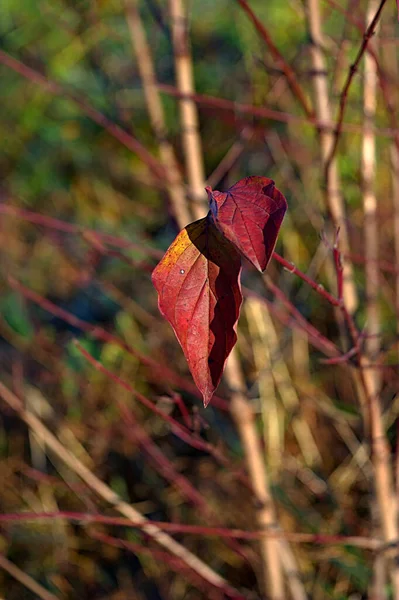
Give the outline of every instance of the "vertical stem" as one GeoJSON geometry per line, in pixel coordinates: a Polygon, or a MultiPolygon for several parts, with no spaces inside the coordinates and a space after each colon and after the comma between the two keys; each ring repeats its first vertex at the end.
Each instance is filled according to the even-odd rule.
{"type": "MultiPolygon", "coordinates": [[[[197,106],[191,99],[183,98],[179,101],[180,107],[182,130],[182,135],[187,175],[191,198],[194,203],[193,211],[199,218],[203,216],[203,209],[202,204],[204,197],[204,190],[205,174],[202,156],[202,146],[199,131],[197,106]]],[[[194,93],[193,72],[189,40],[187,17],[182,0],[169,0],[169,6],[171,21],[177,87],[181,93],[190,94],[194,93]]]]}
{"type": "Polygon", "coordinates": [[[268,329],[265,324],[263,316],[268,311],[267,307],[256,298],[248,297],[245,302],[244,307],[251,339],[252,350],[258,383],[263,425],[263,434],[265,450],[265,457],[267,461],[269,471],[273,477],[277,475],[282,466],[282,460],[284,455],[285,429],[284,416],[278,402],[273,376],[272,350],[268,343],[268,329]]]}
{"type": "MultiPolygon", "coordinates": [[[[231,413],[238,427],[245,452],[250,479],[252,484],[257,503],[257,518],[259,527],[268,530],[277,528],[275,509],[265,465],[264,458],[255,424],[255,415],[246,397],[243,373],[237,352],[233,350],[225,367],[225,377],[232,390],[231,397],[231,413]]],[[[279,541],[266,538],[260,540],[265,591],[271,600],[283,600],[285,596],[280,547],[279,541]]]]}
{"type": "MultiPolygon", "coordinates": [[[[373,129],[376,109],[377,75],[376,63],[370,55],[366,53],[364,63],[364,83],[363,94],[364,128],[362,143],[362,170],[363,192],[364,228],[364,239],[366,288],[367,333],[371,336],[367,338],[365,346],[367,356],[371,362],[376,360],[380,347],[380,318],[378,301],[379,285],[378,244],[377,200],[375,192],[375,135],[373,129]]],[[[374,369],[370,373],[369,377],[371,388],[369,392],[378,397],[381,383],[380,370],[374,369]]],[[[370,0],[367,13],[367,24],[372,19],[376,11],[378,3],[374,0],[370,0]]]]}
{"type": "MultiPolygon", "coordinates": [[[[380,348],[380,314],[378,301],[379,285],[377,200],[375,192],[375,135],[373,129],[377,100],[377,65],[371,54],[365,53],[363,98],[364,116],[364,130],[362,144],[362,163],[364,226],[366,290],[367,332],[371,336],[367,338],[365,346],[367,362],[372,363],[376,361],[380,348]]],[[[377,369],[366,369],[364,373],[364,381],[370,405],[370,418],[372,453],[378,509],[384,540],[388,543],[396,539],[398,534],[397,513],[390,451],[383,422],[380,400],[381,382],[381,371],[377,369]]],[[[399,589],[398,568],[392,564],[390,574],[393,585],[395,598],[399,598],[399,589]]],[[[377,0],[369,0],[367,14],[367,26],[371,23],[379,4],[377,0]]],[[[369,44],[374,44],[372,39],[369,44]]]]}
{"type": "MultiPolygon", "coordinates": [[[[326,64],[322,50],[323,42],[321,23],[320,6],[319,0],[307,0],[308,24],[312,42],[311,49],[311,59],[314,72],[313,80],[317,119],[325,123],[331,124],[331,109],[329,97],[326,64]]],[[[340,244],[344,254],[349,254],[349,237],[346,222],[344,205],[341,193],[341,185],[336,158],[333,158],[328,173],[326,184],[326,201],[335,228],[340,230],[340,244]]],[[[344,268],[344,300],[349,312],[353,313],[357,306],[357,294],[353,277],[353,268],[352,263],[345,259],[344,268]]],[[[324,166],[330,155],[334,142],[334,136],[332,131],[322,130],[320,134],[322,162],[324,166]]]]}
{"type": "MultiPolygon", "coordinates": [[[[395,249],[395,262],[396,266],[395,285],[395,310],[397,322],[397,332],[399,335],[399,134],[397,134],[391,145],[390,151],[392,186],[393,210],[393,234],[395,249]]],[[[396,107],[399,99],[398,89],[397,85],[399,73],[399,68],[397,54],[389,49],[385,52],[386,63],[385,66],[389,74],[392,85],[388,87],[387,92],[392,103],[392,107],[396,107]]],[[[386,36],[394,35],[395,30],[395,26],[386,24],[386,36]]],[[[393,110],[391,119],[392,123],[396,122],[395,113],[393,110]]],[[[399,485],[399,480],[396,484],[399,485]]]]}
{"type": "Polygon", "coordinates": [[[137,5],[137,0],[125,0],[126,17],[141,79],[151,124],[158,143],[161,162],[168,174],[167,188],[174,211],[181,225],[185,227],[191,220],[191,215],[185,197],[185,192],[174,150],[167,138],[166,124],[162,102],[158,91],[154,67],[150,50],[137,5]]]}
{"type": "Polygon", "coordinates": [[[391,163],[392,183],[393,205],[393,222],[395,250],[395,259],[396,267],[395,286],[396,291],[395,302],[397,325],[397,332],[399,335],[399,149],[398,151],[399,143],[399,138],[397,144],[393,143],[391,146],[391,163]]]}

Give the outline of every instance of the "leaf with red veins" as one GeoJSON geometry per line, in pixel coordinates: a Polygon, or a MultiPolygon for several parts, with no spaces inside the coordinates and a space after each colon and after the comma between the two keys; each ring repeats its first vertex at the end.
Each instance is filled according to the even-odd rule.
{"type": "Polygon", "coordinates": [[[247,259],[260,271],[265,270],[273,253],[279,232],[287,207],[286,199],[280,191],[276,188],[273,180],[263,177],[253,176],[240,180],[225,193],[214,191],[209,187],[206,188],[209,199],[212,217],[216,225],[228,240],[232,242],[247,259]]]}
{"type": "Polygon", "coordinates": [[[220,381],[226,361],[237,340],[236,329],[242,298],[240,282],[241,261],[239,253],[219,231],[209,215],[189,225],[181,231],[153,272],[152,281],[159,295],[159,309],[163,316],[170,322],[181,345],[194,380],[203,396],[205,407],[209,403],[220,381]]]}

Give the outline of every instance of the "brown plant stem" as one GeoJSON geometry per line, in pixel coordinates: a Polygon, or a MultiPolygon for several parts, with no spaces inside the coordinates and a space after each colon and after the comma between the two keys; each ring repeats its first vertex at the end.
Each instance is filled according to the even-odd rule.
{"type": "Polygon", "coordinates": [[[137,4],[137,0],[125,0],[126,17],[142,83],[148,112],[152,128],[155,134],[158,145],[162,165],[168,175],[167,188],[176,214],[180,223],[188,224],[192,220],[185,196],[185,191],[178,164],[173,147],[167,137],[166,122],[162,103],[157,86],[155,71],[151,54],[137,4]]]}
{"type": "MultiPolygon", "coordinates": [[[[371,363],[377,359],[380,346],[380,322],[378,298],[379,290],[379,272],[377,264],[378,256],[378,239],[377,200],[375,192],[375,136],[372,128],[375,118],[377,99],[377,79],[376,64],[367,52],[364,59],[364,76],[363,95],[364,129],[362,140],[362,174],[363,196],[364,226],[365,267],[366,281],[366,299],[367,331],[371,336],[365,342],[365,352],[371,363]]],[[[375,397],[375,403],[379,404],[379,397],[381,386],[381,370],[371,370],[368,374],[368,393],[375,397]]],[[[374,562],[374,592],[376,593],[385,587],[385,565],[382,556],[374,562]]],[[[374,0],[369,1],[367,13],[367,23],[376,12],[376,4],[374,0]]],[[[378,522],[382,516],[377,513],[374,520],[378,522]]],[[[379,492],[375,489],[375,494],[379,497],[379,492]]],[[[377,414],[375,418],[382,418],[377,414]]],[[[381,507],[381,500],[377,503],[381,507]]],[[[373,467],[379,468],[377,464],[373,467]]]]}
{"type": "Polygon", "coordinates": [[[393,225],[394,229],[395,252],[396,266],[394,266],[395,272],[395,294],[396,304],[395,304],[397,323],[397,333],[399,336],[399,152],[396,145],[392,143],[391,148],[392,181],[393,195],[394,221],[393,225]]]}
{"type": "MultiPolygon", "coordinates": [[[[189,184],[190,199],[194,202],[194,210],[198,218],[202,217],[204,212],[200,202],[204,199],[205,173],[202,158],[202,145],[199,133],[199,123],[197,109],[195,104],[190,98],[181,98],[180,103],[180,110],[182,129],[182,138],[187,177],[189,184]]],[[[194,89],[193,72],[188,31],[188,23],[183,0],[168,0],[171,23],[176,80],[178,89],[183,95],[192,93],[194,89]]],[[[180,226],[185,224],[180,222],[180,226]]]]}
{"type": "MultiPolygon", "coordinates": [[[[378,248],[379,244],[378,227],[377,202],[375,191],[375,136],[372,130],[372,126],[375,116],[377,101],[377,69],[376,62],[370,54],[365,54],[363,99],[364,107],[364,129],[362,153],[363,203],[364,212],[366,291],[367,330],[370,335],[365,342],[365,353],[371,363],[377,360],[380,349],[380,312],[378,298],[380,286],[378,263],[378,248]]],[[[376,487],[375,492],[379,511],[378,518],[382,526],[384,539],[388,544],[398,537],[397,511],[397,501],[393,480],[393,467],[390,457],[389,445],[382,420],[381,393],[381,370],[371,369],[364,372],[364,380],[370,403],[370,417],[372,454],[376,487]]],[[[375,32],[378,22],[377,0],[370,0],[367,13],[368,30],[375,32]]],[[[395,559],[391,563],[388,571],[392,581],[395,599],[399,598],[399,570],[395,559]]],[[[384,3],[380,3],[380,13],[384,3]]],[[[371,47],[372,41],[368,41],[371,47]]]]}
{"type": "MultiPolygon", "coordinates": [[[[399,336],[399,136],[397,136],[391,145],[390,150],[392,188],[393,216],[393,232],[395,252],[395,264],[390,266],[395,270],[391,271],[395,274],[395,311],[397,322],[397,327],[396,331],[399,336]]],[[[399,97],[397,83],[399,72],[399,61],[396,53],[389,52],[387,55],[387,62],[389,62],[390,72],[394,82],[387,90],[387,96],[395,108],[397,104],[399,97]]],[[[396,110],[391,110],[391,122],[396,122],[396,110]]],[[[399,475],[396,481],[397,488],[399,491],[399,475]]],[[[393,30],[396,25],[392,25],[393,30]]],[[[380,268],[382,264],[379,262],[380,268]]]]}
{"type": "MultiPolygon", "coordinates": [[[[378,229],[377,200],[375,190],[375,174],[376,160],[375,135],[373,131],[373,123],[375,118],[377,98],[377,75],[375,63],[370,55],[366,54],[364,64],[363,110],[364,114],[364,132],[362,140],[362,176],[364,223],[364,238],[366,294],[367,328],[368,337],[365,342],[365,351],[370,362],[377,360],[380,348],[380,313],[378,299],[380,284],[379,278],[378,255],[379,236],[378,229]]],[[[381,384],[381,375],[379,371],[369,372],[370,392],[373,396],[379,396],[381,384]]],[[[377,5],[375,0],[370,0],[367,13],[367,22],[371,20],[376,11],[377,5]]]]}
{"type": "MultiPolygon", "coordinates": [[[[370,437],[374,481],[380,520],[384,539],[388,547],[396,543],[398,534],[397,511],[397,501],[393,479],[393,472],[390,447],[388,442],[382,417],[382,413],[379,396],[374,391],[373,373],[375,368],[374,363],[369,370],[366,357],[360,350],[361,346],[360,334],[357,329],[352,316],[343,303],[341,310],[348,327],[354,346],[359,348],[358,359],[359,373],[357,386],[360,402],[362,406],[362,393],[366,404],[362,407],[365,422],[370,437]]],[[[398,570],[394,565],[390,573],[394,588],[395,598],[398,598],[399,587],[398,570]]],[[[337,271],[338,278],[342,277],[341,272],[337,271]]]]}
{"type": "MultiPolygon", "coordinates": [[[[255,498],[257,503],[257,520],[259,527],[272,532],[280,530],[272,496],[259,437],[255,424],[255,417],[254,412],[246,396],[243,373],[238,357],[237,351],[233,350],[227,362],[225,369],[225,376],[231,390],[231,412],[239,431],[246,457],[250,479],[254,489],[255,498]]],[[[294,558],[287,543],[275,543],[277,541],[266,537],[260,540],[266,589],[270,598],[278,600],[286,598],[282,567],[285,573],[292,598],[298,600],[305,600],[306,596],[294,558]]]]}
{"type": "MultiPolygon", "coordinates": [[[[329,97],[326,64],[323,53],[323,43],[321,23],[320,5],[319,0],[307,0],[307,12],[309,29],[312,41],[311,50],[311,58],[314,71],[313,80],[316,105],[316,113],[319,120],[323,122],[331,123],[331,109],[329,97]]],[[[346,221],[345,209],[341,191],[341,185],[337,162],[331,159],[332,150],[334,143],[334,135],[330,132],[320,130],[321,152],[322,163],[325,173],[326,197],[327,207],[333,222],[334,228],[340,230],[340,239],[344,255],[349,253],[349,238],[346,221]]],[[[353,267],[349,260],[344,263],[344,286],[343,293],[345,303],[351,313],[356,309],[358,300],[353,278],[353,267]]]]}
{"type": "Polygon", "coordinates": [[[350,68],[342,91],[340,97],[339,110],[334,133],[334,137],[332,146],[325,164],[325,179],[328,180],[331,167],[338,145],[340,136],[342,131],[343,121],[345,111],[350,87],[358,70],[360,62],[367,49],[370,40],[374,34],[382,13],[386,0],[380,0],[380,3],[363,36],[363,41],[359,49],[355,60],[350,68]]]}
{"type": "Polygon", "coordinates": [[[0,568],[7,572],[12,577],[22,585],[42,600],[59,600],[59,597],[51,593],[38,583],[29,575],[23,571],[13,563],[7,559],[4,555],[0,553],[0,568]]]}

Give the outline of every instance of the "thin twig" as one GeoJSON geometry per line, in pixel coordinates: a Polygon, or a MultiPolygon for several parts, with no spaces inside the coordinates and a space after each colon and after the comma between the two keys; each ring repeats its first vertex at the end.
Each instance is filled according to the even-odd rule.
{"type": "MultiPolygon", "coordinates": [[[[217,117],[217,111],[232,113],[236,116],[247,115],[252,118],[251,121],[253,125],[253,117],[263,118],[286,123],[310,124],[315,126],[320,131],[335,132],[335,125],[330,121],[326,122],[318,119],[304,116],[300,116],[285,112],[273,110],[263,106],[259,107],[252,104],[234,102],[230,100],[205,94],[182,94],[175,86],[159,83],[157,89],[166,94],[178,98],[185,98],[193,100],[197,105],[213,109],[212,115],[217,117]]],[[[375,130],[376,135],[394,139],[399,133],[399,127],[390,126],[392,127],[376,127],[375,130]]],[[[342,131],[350,133],[363,133],[362,125],[358,124],[342,122],[342,131]]]]}
{"type": "MultiPolygon", "coordinates": [[[[155,465],[159,473],[169,481],[207,518],[210,523],[217,522],[217,516],[210,505],[205,500],[199,492],[184,475],[178,472],[172,462],[168,459],[142,427],[139,424],[131,412],[118,395],[116,399],[124,423],[127,437],[140,444],[144,452],[148,455],[155,465]]],[[[104,374],[110,379],[131,393],[135,392],[132,387],[108,370],[91,356],[78,342],[75,342],[77,348],[96,370],[104,374]]],[[[183,439],[189,440],[193,437],[180,424],[167,414],[165,414],[166,420],[173,425],[176,434],[176,425],[178,428],[177,434],[183,439]]],[[[233,550],[246,559],[247,559],[246,552],[234,541],[229,543],[233,550]]],[[[140,394],[136,393],[135,396],[139,401],[144,401],[148,407],[148,401],[140,394]]],[[[199,440],[196,446],[206,448],[207,444],[203,443],[199,440]]],[[[163,415],[162,411],[155,406],[157,405],[152,405],[152,409],[156,409],[157,413],[163,415]]]]}
{"type": "MultiPolygon", "coordinates": [[[[9,285],[31,301],[42,307],[46,311],[50,313],[80,330],[86,332],[95,339],[108,343],[113,343],[127,352],[136,358],[144,365],[149,367],[149,373],[157,379],[161,377],[198,397],[202,396],[194,384],[190,382],[166,365],[159,362],[150,357],[143,354],[125,342],[120,338],[110,333],[100,326],[89,323],[83,320],[28,288],[10,276],[8,280],[9,285]]],[[[214,396],[213,399],[214,404],[223,410],[228,411],[228,403],[218,396],[214,396]]]]}
{"type": "Polygon", "coordinates": [[[356,57],[348,72],[347,78],[340,96],[339,110],[334,133],[334,140],[328,157],[325,164],[325,180],[329,180],[329,173],[337,148],[342,130],[344,115],[349,94],[349,90],[359,66],[361,60],[366,50],[370,40],[374,34],[382,13],[386,0],[380,0],[379,6],[376,12],[363,36],[363,40],[356,57]]]}
{"type": "MultiPolygon", "coordinates": [[[[161,530],[171,533],[203,536],[210,537],[231,538],[247,540],[257,540],[266,537],[279,539],[283,538],[298,544],[337,545],[351,546],[378,551],[385,544],[382,540],[370,537],[337,535],[333,534],[297,532],[288,532],[268,530],[249,531],[220,527],[213,527],[179,523],[173,523],[161,521],[152,521],[150,522],[161,530]]],[[[64,511],[56,511],[54,512],[25,512],[0,514],[0,523],[4,526],[9,523],[32,521],[34,522],[59,519],[63,519],[78,523],[82,526],[94,523],[119,527],[124,527],[142,529],[143,522],[134,522],[127,518],[95,513],[64,511]]]]}
{"type": "MultiPolygon", "coordinates": [[[[97,238],[108,244],[127,249],[130,248],[137,249],[158,259],[162,258],[163,253],[150,247],[149,245],[135,243],[121,237],[117,237],[94,230],[87,229],[76,224],[70,223],[31,211],[3,204],[0,204],[0,213],[7,214],[14,217],[23,219],[35,224],[71,234],[83,235],[85,240],[89,242],[97,238]]],[[[322,285],[316,282],[300,270],[292,263],[275,252],[273,252],[273,258],[279,262],[287,271],[299,277],[320,295],[328,301],[331,305],[339,307],[341,301],[325,290],[322,285]]],[[[383,267],[390,270],[389,265],[383,267]]]]}
{"type": "Polygon", "coordinates": [[[160,408],[149,399],[135,389],[128,383],[113,373],[98,361],[92,357],[90,353],[75,339],[75,345],[77,349],[94,368],[104,374],[110,379],[130,393],[142,404],[151,411],[159,416],[165,421],[170,424],[173,432],[188,444],[197,449],[204,450],[207,448],[207,444],[193,434],[184,426],[160,408]]]}
{"type": "MultiPolygon", "coordinates": [[[[140,543],[136,541],[135,542],[129,541],[93,530],[88,532],[89,535],[103,546],[104,544],[119,548],[132,553],[136,556],[139,555],[149,556],[152,560],[158,563],[163,563],[176,572],[180,573],[183,579],[188,580],[210,600],[220,600],[220,591],[209,586],[205,580],[194,571],[188,568],[184,561],[162,550],[152,547],[145,539],[140,543]]],[[[230,594],[225,595],[232,600],[247,600],[242,594],[237,595],[230,594]]]]}
{"type": "Polygon", "coordinates": [[[291,316],[288,322],[278,316],[279,312],[273,304],[261,295],[243,286],[244,295],[249,298],[254,297],[260,302],[276,313],[282,323],[305,333],[307,337],[314,347],[319,349],[327,356],[337,359],[343,357],[337,346],[304,318],[300,311],[294,305],[291,301],[278,286],[268,279],[268,288],[274,295],[285,307],[291,316]]]}
{"type": "Polygon", "coordinates": [[[234,166],[245,149],[248,141],[250,141],[254,134],[252,130],[249,126],[245,126],[240,133],[240,138],[234,142],[234,143],[215,169],[208,178],[206,184],[212,188],[215,188],[218,184],[234,166]]]}
{"type": "Polygon", "coordinates": [[[279,262],[287,271],[299,277],[317,292],[321,296],[327,300],[332,306],[340,307],[341,301],[325,290],[324,286],[316,282],[307,275],[298,269],[295,265],[279,255],[275,252],[273,252],[273,258],[279,262]]]}
{"type": "MultiPolygon", "coordinates": [[[[307,0],[307,14],[312,44],[311,49],[311,58],[314,71],[313,79],[316,105],[316,113],[319,120],[323,122],[331,123],[331,109],[329,97],[326,65],[322,48],[322,32],[319,0],[307,0]]],[[[325,179],[326,187],[326,202],[335,230],[340,229],[342,250],[345,254],[349,254],[349,241],[344,204],[341,191],[341,185],[337,162],[330,160],[331,150],[334,143],[334,138],[332,132],[320,131],[322,165],[327,175],[325,179]],[[331,163],[327,171],[326,166],[329,159],[331,163]]],[[[343,294],[346,305],[351,313],[357,308],[357,293],[354,283],[352,263],[345,261],[344,285],[343,294]]]]}
{"type": "MultiPolygon", "coordinates": [[[[13,563],[7,559],[4,555],[0,553],[0,568],[6,571],[11,576],[38,597],[44,600],[59,600],[59,596],[56,596],[48,591],[38,583],[29,575],[23,571],[13,563]]],[[[20,593],[20,597],[22,598],[22,593],[20,593]]]]}
{"type": "Polygon", "coordinates": [[[30,81],[38,85],[49,93],[68,99],[81,109],[86,116],[103,128],[113,137],[132,152],[138,155],[141,159],[150,169],[155,177],[161,182],[165,183],[168,179],[168,174],[156,158],[133,136],[96,109],[84,99],[69,91],[59,84],[49,79],[40,73],[16,59],[0,49],[0,63],[15,71],[30,81]]]}
{"type": "Polygon", "coordinates": [[[274,60],[274,66],[281,69],[285,76],[294,95],[300,103],[306,115],[310,118],[314,118],[314,112],[299,82],[295,73],[292,68],[275,45],[269,32],[263,23],[258,18],[246,0],[236,0],[251,20],[260,36],[266,44],[270,53],[274,60]]]}

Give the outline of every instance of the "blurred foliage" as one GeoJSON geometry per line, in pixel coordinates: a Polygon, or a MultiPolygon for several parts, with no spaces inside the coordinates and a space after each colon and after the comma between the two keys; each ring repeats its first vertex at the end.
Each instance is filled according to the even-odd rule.
{"type": "MultiPolygon", "coordinates": [[[[133,504],[151,519],[246,529],[256,528],[254,498],[235,476],[243,469],[243,449],[229,414],[211,406],[204,412],[196,395],[174,385],[114,343],[101,342],[26,298],[10,284],[10,276],[80,319],[116,335],[142,355],[169,366],[189,382],[187,367],[172,331],[160,317],[149,273],[156,262],[151,250],[165,250],[178,231],[167,196],[142,161],[84,114],[70,96],[82,99],[136,137],[155,156],[157,152],[122,3],[111,0],[2,0],[0,7],[0,48],[63,87],[65,94],[56,94],[0,64],[1,204],[24,209],[131,241],[136,246],[111,253],[112,243],[103,251],[83,235],[61,232],[2,213],[0,225],[0,379],[24,398],[26,405],[41,416],[76,455],[125,500],[133,504]],[[203,438],[227,453],[235,468],[221,467],[212,456],[184,444],[161,419],[142,407],[128,392],[88,364],[73,344],[76,337],[94,358],[180,421],[182,417],[171,390],[180,394],[203,438]],[[162,472],[121,416],[116,399],[125,403],[150,439],[202,496],[214,516],[213,522],[162,472]]],[[[282,526],[288,531],[367,536],[371,533],[373,497],[369,460],[359,461],[363,432],[355,390],[346,365],[323,365],[320,353],[270,313],[280,345],[260,370],[246,312],[240,322],[239,345],[251,400],[259,410],[259,434],[264,435],[259,378],[283,360],[288,369],[289,383],[300,402],[293,409],[283,403],[284,391],[277,385],[273,404],[264,407],[263,418],[276,421],[280,442],[277,464],[265,435],[265,455],[282,526]],[[302,448],[293,425],[308,423],[302,448]]],[[[252,130],[238,159],[218,182],[220,190],[251,173],[272,177],[287,197],[290,209],[277,250],[335,293],[329,253],[319,236],[325,232],[332,238],[320,183],[320,141],[313,125],[290,124],[200,107],[200,126],[207,177],[211,174],[248,125],[252,130]]],[[[151,555],[99,543],[89,527],[58,520],[1,525],[0,548],[16,565],[60,598],[114,598],[194,600],[209,596],[151,555]]],[[[196,92],[303,116],[273,59],[246,16],[232,0],[188,2],[196,92]]],[[[53,456],[46,454],[40,441],[1,402],[0,411],[0,511],[67,511],[113,513],[53,456]]],[[[371,586],[373,557],[369,551],[340,546],[293,546],[309,598],[364,598],[371,586]]],[[[312,98],[312,78],[306,17],[301,1],[253,0],[250,4],[312,98]]],[[[221,539],[179,534],[175,537],[251,598],[261,597],[257,581],[260,561],[256,543],[240,542],[246,560],[221,539]]],[[[326,2],[323,9],[331,99],[336,107],[346,74],[362,40],[362,34],[326,2]]],[[[362,255],[361,132],[342,135],[338,159],[353,248],[362,255]]],[[[268,273],[296,307],[321,333],[340,345],[343,336],[330,306],[295,277],[272,264],[268,273]]],[[[150,0],[139,3],[160,83],[175,85],[174,64],[166,1],[150,0]]],[[[380,136],[377,143],[380,255],[392,259],[393,240],[388,136],[380,136]]],[[[382,326],[388,359],[394,364],[396,323],[392,273],[384,273],[381,286],[382,326]]],[[[382,400],[392,444],[396,446],[397,371],[384,371],[382,400]]],[[[394,7],[385,11],[381,31],[383,68],[394,69],[397,45],[387,43],[397,31],[394,7]]],[[[163,94],[168,133],[184,170],[177,100],[163,94]]],[[[344,121],[362,124],[362,78],[358,76],[352,87],[344,121]]],[[[0,572],[0,592],[10,600],[37,598],[5,572],[0,572]]],[[[139,532],[97,525],[94,529],[154,549],[139,532]]],[[[247,264],[242,282],[282,308],[247,264]]],[[[354,270],[361,299],[356,320],[364,326],[364,269],[361,263],[354,270]]],[[[389,127],[388,113],[379,97],[377,126],[389,127]]],[[[366,2],[359,3],[359,19],[363,19],[366,2]]],[[[229,397],[226,385],[222,382],[220,396],[229,397]]]]}

